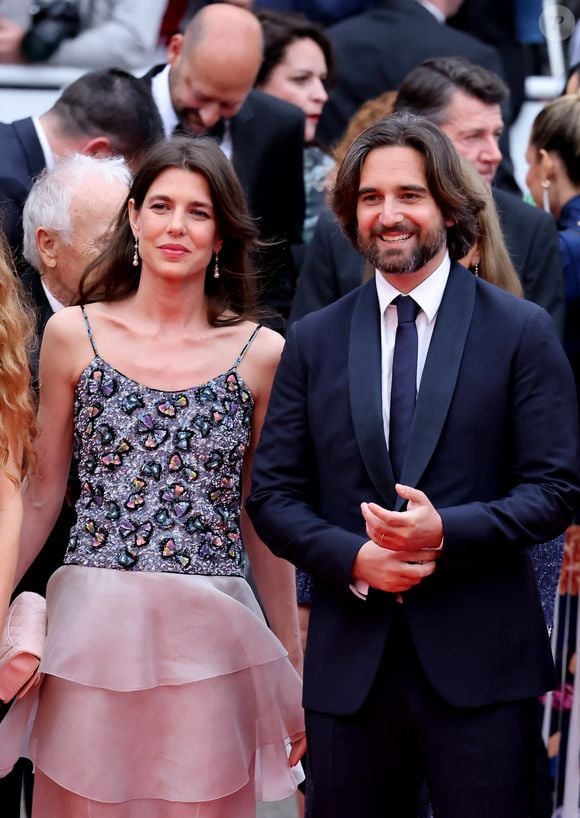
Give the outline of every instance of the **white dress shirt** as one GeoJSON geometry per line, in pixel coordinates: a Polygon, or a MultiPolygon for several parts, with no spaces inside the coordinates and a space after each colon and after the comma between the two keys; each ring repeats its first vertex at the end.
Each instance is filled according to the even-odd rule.
{"type": "MultiPolygon", "coordinates": [[[[446,253],[439,267],[424,281],[413,290],[409,294],[420,307],[416,322],[418,341],[417,372],[417,392],[419,391],[420,383],[438,311],[450,270],[450,256],[446,253]]],[[[375,279],[381,317],[381,362],[383,426],[388,447],[392,371],[395,340],[398,321],[396,305],[392,303],[401,293],[389,283],[381,273],[376,270],[375,279]]]]}
{"type": "Polygon", "coordinates": [[[53,169],[55,164],[55,158],[49,143],[47,137],[38,117],[32,117],[32,121],[43,152],[46,168],[49,171],[53,169]]]}
{"type": "Polygon", "coordinates": [[[439,23],[444,24],[446,23],[446,17],[443,11],[428,0],[417,0],[421,5],[432,14],[439,23]]]}
{"type": "MultiPolygon", "coordinates": [[[[416,322],[418,341],[417,366],[417,393],[419,390],[422,376],[437,316],[450,271],[450,259],[447,252],[439,267],[418,286],[408,293],[420,307],[416,322]]],[[[398,322],[396,305],[392,303],[401,293],[388,282],[378,270],[374,273],[381,318],[381,370],[383,427],[388,449],[391,387],[395,339],[398,322]]],[[[361,598],[366,599],[369,587],[365,581],[357,580],[350,587],[353,593],[361,598]]],[[[398,602],[402,598],[398,594],[398,602]]]]}
{"type": "Polygon", "coordinates": [[[51,292],[46,285],[44,281],[41,276],[41,285],[51,308],[54,314],[55,313],[63,309],[64,309],[65,305],[58,300],[51,292]]]}

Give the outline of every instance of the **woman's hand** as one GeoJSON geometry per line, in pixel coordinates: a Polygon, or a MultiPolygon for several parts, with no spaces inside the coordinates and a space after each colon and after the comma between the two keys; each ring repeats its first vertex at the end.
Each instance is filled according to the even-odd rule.
{"type": "Polygon", "coordinates": [[[289,757],[289,767],[295,767],[305,754],[307,749],[307,744],[306,735],[303,735],[291,742],[291,751],[289,757]]]}

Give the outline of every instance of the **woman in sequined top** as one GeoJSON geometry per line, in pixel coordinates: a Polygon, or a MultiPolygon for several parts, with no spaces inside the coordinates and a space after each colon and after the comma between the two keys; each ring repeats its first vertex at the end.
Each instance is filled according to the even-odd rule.
{"type": "Polygon", "coordinates": [[[278,800],[294,792],[294,767],[304,750],[299,674],[301,663],[293,567],[271,555],[257,537],[243,510],[252,451],[258,438],[282,344],[279,336],[255,323],[254,279],[248,260],[256,232],[232,168],[212,139],[181,138],[153,147],[137,173],[106,250],[86,271],[81,288],[82,306],[65,309],[49,320],[41,349],[38,464],[29,491],[20,570],[34,557],[51,527],[61,502],[73,448],[77,459],[81,491],[64,565],[52,576],[47,593],[49,626],[36,711],[24,749],[18,745],[26,698],[14,705],[0,731],[0,746],[31,757],[36,767],[33,818],[72,818],[93,811],[101,818],[156,817],[251,818],[257,800],[278,800]],[[270,627],[270,632],[245,577],[247,553],[270,627]]]}

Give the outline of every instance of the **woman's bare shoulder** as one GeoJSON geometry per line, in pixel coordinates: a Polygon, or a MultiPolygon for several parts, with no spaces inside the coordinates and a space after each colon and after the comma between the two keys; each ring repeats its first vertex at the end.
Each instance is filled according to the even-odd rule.
{"type": "MultiPolygon", "coordinates": [[[[254,368],[264,371],[271,378],[278,365],[284,344],[284,340],[280,334],[266,327],[260,325],[258,330],[254,336],[246,357],[247,362],[254,368]]],[[[251,325],[248,321],[249,335],[256,330],[256,324],[251,325]]]]}
{"type": "MultiPolygon", "coordinates": [[[[260,326],[241,364],[241,372],[255,393],[269,392],[272,380],[279,362],[284,343],[283,337],[266,327],[260,326]]],[[[248,322],[244,327],[246,335],[249,339],[256,329],[256,325],[248,322]]]]}
{"type": "MultiPolygon", "coordinates": [[[[251,348],[257,356],[263,358],[264,362],[270,360],[277,364],[280,358],[284,344],[284,339],[280,334],[262,325],[260,325],[252,343],[251,348]]],[[[251,328],[251,332],[255,330],[258,325],[248,322],[248,326],[251,328]]]]}
{"type": "Polygon", "coordinates": [[[51,316],[46,325],[43,336],[41,351],[41,360],[49,361],[51,366],[59,364],[59,368],[70,368],[71,374],[78,373],[87,365],[93,356],[88,335],[88,331],[80,307],[76,306],[63,308],[51,316]]]}
{"type": "Polygon", "coordinates": [[[71,338],[77,339],[82,332],[86,333],[86,326],[83,319],[81,308],[77,306],[65,307],[59,310],[50,317],[46,325],[44,333],[44,337],[55,337],[62,341],[66,341],[71,338]]]}

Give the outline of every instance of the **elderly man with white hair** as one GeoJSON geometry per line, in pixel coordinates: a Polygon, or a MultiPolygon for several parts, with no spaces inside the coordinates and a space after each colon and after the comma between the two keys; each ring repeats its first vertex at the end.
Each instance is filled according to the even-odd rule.
{"type": "Polygon", "coordinates": [[[52,313],[74,302],[83,271],[101,249],[107,237],[110,225],[128,193],[130,173],[123,159],[117,157],[99,158],[78,154],[73,154],[58,161],[53,169],[44,171],[34,184],[26,200],[23,211],[23,227],[24,231],[23,254],[30,267],[23,275],[23,281],[35,304],[38,318],[37,329],[40,341],[46,322],[52,313]]]}

